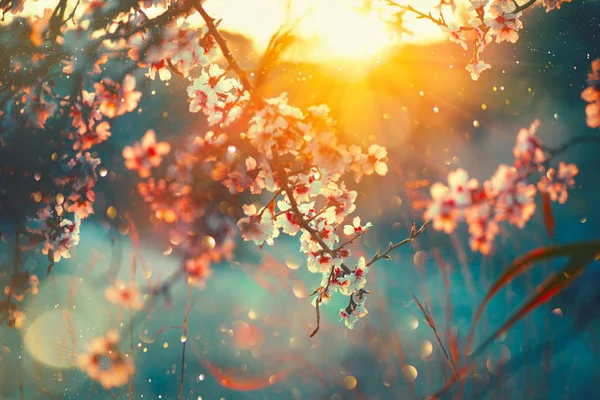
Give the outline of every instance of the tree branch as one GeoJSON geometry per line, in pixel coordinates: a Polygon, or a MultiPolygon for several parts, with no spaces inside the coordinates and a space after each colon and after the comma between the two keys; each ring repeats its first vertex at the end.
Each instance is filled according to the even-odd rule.
{"type": "Polygon", "coordinates": [[[250,92],[253,88],[253,86],[249,79],[247,72],[241,68],[229,49],[225,40],[219,32],[215,24],[215,19],[210,16],[204,9],[199,0],[192,0],[192,6],[200,13],[206,24],[209,32],[215,39],[228,63],[230,68],[237,74],[244,88],[250,92]]]}

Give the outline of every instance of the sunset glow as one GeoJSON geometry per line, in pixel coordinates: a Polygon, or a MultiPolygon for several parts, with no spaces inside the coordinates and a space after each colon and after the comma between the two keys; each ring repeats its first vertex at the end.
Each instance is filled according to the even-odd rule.
{"type": "MultiPolygon", "coordinates": [[[[289,9],[286,1],[278,0],[206,0],[206,7],[211,13],[220,16],[220,27],[228,31],[246,36],[252,40],[255,49],[259,54],[267,47],[270,37],[282,26],[299,21],[293,32],[300,39],[296,47],[291,49],[288,56],[295,61],[334,62],[345,60],[372,62],[383,56],[389,48],[407,43],[425,45],[445,40],[446,36],[443,31],[426,20],[418,19],[413,15],[405,15],[404,26],[412,33],[400,35],[393,29],[390,23],[397,8],[381,6],[384,2],[373,2],[372,8],[364,5],[370,3],[363,0],[331,0],[325,1],[315,0],[291,1],[289,9]]],[[[40,0],[34,3],[26,3],[25,13],[31,15],[41,15],[44,9],[56,7],[57,0],[40,0]]],[[[437,4],[436,0],[400,1],[404,5],[412,5],[419,8],[428,9],[437,4]]],[[[152,7],[145,12],[151,18],[165,11],[163,7],[152,7]]],[[[195,14],[188,18],[188,22],[200,25],[204,24],[199,15],[195,14]]]]}

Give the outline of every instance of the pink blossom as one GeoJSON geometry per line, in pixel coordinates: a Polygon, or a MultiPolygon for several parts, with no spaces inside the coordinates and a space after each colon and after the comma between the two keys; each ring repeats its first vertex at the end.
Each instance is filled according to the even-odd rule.
{"type": "Polygon", "coordinates": [[[136,142],[133,147],[129,146],[125,146],[122,153],[125,160],[125,165],[128,170],[137,170],[140,176],[141,177],[145,178],[149,177],[151,168],[159,166],[162,161],[162,157],[170,152],[170,144],[166,142],[156,142],[156,136],[154,130],[148,130],[142,138],[141,142],[136,142]]]}
{"type": "Polygon", "coordinates": [[[471,62],[464,68],[471,74],[471,78],[476,81],[479,79],[481,73],[486,70],[491,68],[491,65],[480,60],[479,60],[471,62]]]}
{"type": "Polygon", "coordinates": [[[563,162],[559,162],[558,171],[552,168],[549,169],[546,174],[538,184],[538,189],[542,192],[546,192],[552,201],[557,201],[561,204],[565,203],[568,197],[567,189],[573,187],[575,183],[574,177],[578,174],[579,170],[575,164],[567,164],[563,162]]]}
{"type": "Polygon", "coordinates": [[[546,12],[552,11],[552,10],[561,8],[562,3],[569,3],[573,0],[543,0],[543,4],[546,8],[546,12]]]}
{"type": "Polygon", "coordinates": [[[117,84],[109,79],[105,79],[101,82],[94,83],[95,93],[95,98],[99,103],[99,112],[109,118],[113,118],[132,111],[136,108],[141,97],[141,92],[135,91],[136,81],[133,76],[128,75],[124,79],[122,85],[117,84]]]}
{"type": "Polygon", "coordinates": [[[360,235],[366,232],[372,225],[369,221],[363,226],[361,226],[361,222],[360,217],[359,218],[358,216],[354,218],[353,223],[352,225],[345,225],[343,231],[347,236],[360,235]]]}
{"type": "Polygon", "coordinates": [[[465,50],[467,50],[466,36],[459,25],[455,23],[449,23],[448,25],[443,27],[449,35],[451,41],[458,44],[465,50]]]}
{"type": "Polygon", "coordinates": [[[143,307],[143,301],[138,286],[132,283],[126,284],[121,281],[117,281],[115,284],[105,289],[105,297],[109,302],[118,306],[122,306],[134,310],[141,310],[143,307]]]}
{"type": "Polygon", "coordinates": [[[536,132],[540,124],[540,120],[536,120],[530,125],[529,129],[523,128],[518,133],[515,146],[513,150],[513,153],[516,159],[515,165],[518,169],[521,166],[540,166],[546,159],[543,150],[541,149],[542,143],[540,139],[536,136],[536,132]]]}
{"type": "Polygon", "coordinates": [[[485,18],[485,23],[490,29],[491,35],[495,37],[495,41],[498,43],[506,41],[514,43],[519,39],[518,31],[523,27],[522,23],[519,19],[520,13],[516,14],[506,13],[502,13],[492,17],[485,18]]]}
{"type": "Polygon", "coordinates": [[[440,230],[450,234],[456,228],[456,224],[460,214],[456,206],[456,203],[449,188],[438,182],[431,185],[430,192],[432,199],[427,209],[424,214],[424,219],[433,221],[433,226],[435,230],[440,230]]]}
{"type": "Polygon", "coordinates": [[[486,188],[490,196],[496,199],[495,207],[496,211],[496,216],[498,220],[508,220],[508,222],[520,228],[530,219],[534,212],[536,207],[535,200],[536,189],[534,185],[528,185],[520,180],[517,170],[513,167],[505,165],[500,165],[490,181],[486,182],[486,188]]]}
{"type": "Polygon", "coordinates": [[[279,229],[275,228],[272,212],[268,208],[264,209],[259,215],[254,205],[244,205],[243,208],[247,217],[239,220],[237,224],[241,231],[245,241],[254,241],[255,244],[261,246],[265,243],[273,245],[274,241],[273,239],[279,236],[279,229]]]}

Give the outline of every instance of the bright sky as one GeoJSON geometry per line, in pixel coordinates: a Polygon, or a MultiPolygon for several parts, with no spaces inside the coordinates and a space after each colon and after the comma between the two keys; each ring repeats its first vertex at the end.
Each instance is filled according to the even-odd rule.
{"type": "MultiPolygon", "coordinates": [[[[387,26],[383,18],[375,10],[365,14],[363,6],[364,0],[292,0],[289,18],[293,21],[300,17],[304,17],[295,32],[305,39],[314,40],[315,45],[306,57],[316,61],[334,58],[361,58],[375,56],[395,41],[394,35],[387,26]]],[[[264,48],[271,36],[287,18],[287,0],[207,0],[205,7],[213,15],[223,19],[221,27],[253,37],[259,50],[264,48]]],[[[415,33],[414,37],[403,38],[403,42],[426,44],[446,39],[442,31],[429,21],[417,20],[411,16],[407,20],[407,27],[415,33]]],[[[411,3],[423,10],[429,10],[439,2],[435,0],[406,0],[399,3],[406,4],[411,3]]]]}
{"type": "MultiPolygon", "coordinates": [[[[294,33],[311,42],[310,51],[301,53],[301,58],[312,61],[336,61],[340,59],[375,59],[389,46],[397,43],[397,39],[378,11],[364,12],[364,0],[292,0],[288,17],[288,0],[206,0],[205,7],[212,16],[223,21],[220,26],[224,29],[250,37],[259,52],[264,49],[273,33],[284,23],[289,20],[293,21],[302,16],[304,17],[294,33]]],[[[417,19],[407,14],[405,26],[416,34],[402,37],[402,43],[428,44],[444,40],[446,35],[440,29],[429,21],[417,19]]],[[[59,0],[40,0],[36,2],[26,1],[26,12],[39,14],[46,8],[54,8],[59,0]]],[[[425,12],[432,10],[439,0],[397,0],[401,4],[410,4],[425,12]]],[[[200,23],[200,18],[198,14],[192,18],[200,23]]]]}

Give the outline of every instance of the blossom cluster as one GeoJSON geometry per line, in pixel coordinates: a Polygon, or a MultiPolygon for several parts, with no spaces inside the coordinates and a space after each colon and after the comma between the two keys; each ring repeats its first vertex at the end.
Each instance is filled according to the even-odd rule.
{"type": "Polygon", "coordinates": [[[120,338],[118,332],[114,331],[109,331],[105,336],[96,338],[92,340],[89,346],[89,352],[80,354],[77,359],[77,366],[83,371],[92,379],[100,383],[106,389],[122,386],[128,382],[135,372],[135,367],[131,359],[125,354],[121,352],[118,348],[120,338]]]}
{"type": "MultiPolygon", "coordinates": [[[[200,282],[210,274],[209,265],[224,258],[231,259],[234,242],[234,232],[227,218],[206,212],[209,202],[198,197],[198,176],[205,176],[224,185],[231,194],[247,191],[253,194],[271,193],[271,201],[261,208],[251,204],[242,206],[246,216],[237,222],[244,239],[259,246],[272,245],[280,233],[300,237],[300,250],[306,254],[308,269],[322,276],[322,284],[315,294],[315,304],[325,301],[336,291],[351,297],[364,289],[368,269],[363,258],[354,269],[346,266],[350,253],[348,245],[366,232],[371,224],[361,224],[360,217],[348,218],[355,210],[356,191],[349,190],[342,178],[347,173],[352,173],[358,182],[366,175],[387,173],[386,149],[374,144],[365,151],[355,145],[348,146],[338,143],[333,119],[325,105],[309,107],[305,112],[289,104],[284,94],[275,98],[265,99],[249,106],[247,97],[237,96],[231,109],[238,107],[250,115],[248,129],[241,136],[248,155],[244,156],[232,143],[235,136],[217,132],[225,121],[216,119],[211,130],[203,136],[192,136],[185,147],[175,152],[175,162],[166,168],[167,177],[162,179],[151,177],[139,184],[138,189],[154,211],[157,219],[172,226],[172,235],[181,238],[176,242],[185,252],[184,271],[193,282],[200,282]],[[348,240],[342,242],[337,232],[340,226],[348,240]],[[199,222],[205,234],[201,239],[197,229],[199,222]]],[[[162,145],[146,138],[123,151],[127,168],[137,170],[143,178],[148,168],[157,165],[150,162],[147,154],[157,155],[156,147],[162,145]]],[[[207,98],[228,97],[219,92],[219,85],[203,87],[207,98]]],[[[190,95],[190,111],[196,111],[197,98],[190,95]]],[[[196,93],[197,81],[192,83],[189,93],[196,93]]],[[[228,113],[228,119],[241,114],[228,113]]],[[[208,100],[203,107],[213,103],[208,100]]]]}
{"type": "Polygon", "coordinates": [[[594,128],[600,127],[600,59],[597,59],[592,62],[592,71],[588,76],[589,86],[582,92],[581,96],[588,104],[585,109],[586,117],[586,121],[589,127],[594,128]]]}
{"type": "MultiPolygon", "coordinates": [[[[469,72],[473,80],[478,80],[482,72],[491,68],[490,64],[484,61],[481,56],[491,43],[500,43],[504,42],[515,43],[519,40],[519,31],[524,28],[521,19],[522,11],[533,5],[536,1],[524,1],[520,4],[514,0],[470,0],[469,4],[465,11],[468,18],[463,18],[462,9],[460,15],[456,14],[456,6],[453,1],[447,2],[442,2],[436,7],[439,11],[439,18],[435,18],[431,13],[426,14],[417,10],[411,6],[404,6],[390,0],[386,2],[407,11],[416,13],[418,17],[428,19],[443,29],[448,35],[451,41],[458,44],[466,51],[469,47],[468,42],[471,46],[472,56],[465,69],[469,72]],[[442,11],[445,6],[450,6],[455,20],[447,23],[442,11]]],[[[542,0],[547,12],[560,8],[563,3],[571,2],[571,0],[542,0]]]]}
{"type": "MultiPolygon", "coordinates": [[[[0,304],[0,322],[15,326],[21,325],[24,317],[16,293],[36,292],[24,289],[22,276],[31,272],[22,270],[22,253],[29,249],[39,250],[49,258],[48,274],[56,262],[71,257],[73,248],[78,245],[81,222],[94,213],[95,193],[100,159],[95,156],[96,147],[110,138],[114,120],[137,109],[141,97],[134,69],[105,68],[111,57],[127,54],[142,66],[151,63],[149,74],[160,65],[163,56],[183,74],[198,57],[203,57],[207,48],[198,43],[196,30],[188,27],[181,18],[190,8],[179,2],[151,21],[135,2],[115,1],[98,1],[66,5],[63,1],[54,10],[46,9],[41,16],[22,14],[24,1],[0,3],[0,11],[7,20],[2,30],[15,29],[13,39],[1,42],[3,51],[10,55],[11,62],[1,65],[0,100],[0,192],[4,193],[0,207],[0,223],[9,222],[15,229],[15,267],[13,275],[8,275],[7,298],[0,304]],[[13,153],[25,142],[44,140],[44,144],[13,157],[13,153]],[[166,50],[158,55],[157,48],[166,50]],[[73,8],[67,13],[64,6],[73,8]]],[[[147,168],[151,168],[166,149],[158,147],[156,155],[146,154],[147,168]]],[[[155,1],[143,6],[166,6],[167,2],[155,1]]],[[[133,164],[137,150],[131,150],[133,164]]],[[[165,71],[157,71],[162,78],[165,71]]]]}
{"type": "Polygon", "coordinates": [[[471,250],[487,254],[491,251],[494,239],[499,232],[499,223],[505,221],[521,229],[535,212],[536,207],[535,196],[538,191],[548,196],[550,200],[563,204],[567,200],[568,194],[567,189],[575,185],[574,177],[579,173],[576,164],[567,164],[561,161],[556,168],[550,166],[552,152],[545,147],[536,133],[541,122],[535,120],[530,127],[519,130],[513,152],[515,159],[513,165],[501,164],[492,177],[481,184],[463,169],[458,169],[449,173],[447,185],[439,182],[433,184],[430,189],[431,198],[423,217],[432,220],[434,229],[450,233],[455,230],[457,223],[464,220],[469,227],[471,250]],[[529,179],[534,173],[539,175],[537,186],[529,183],[529,179]]]}

